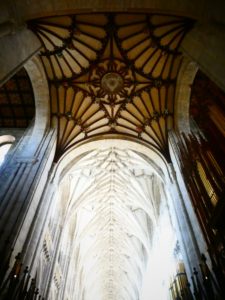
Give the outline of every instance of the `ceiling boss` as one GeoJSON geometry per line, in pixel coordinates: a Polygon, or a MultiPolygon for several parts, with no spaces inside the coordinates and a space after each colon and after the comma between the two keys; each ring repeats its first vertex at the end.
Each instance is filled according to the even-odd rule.
{"type": "Polygon", "coordinates": [[[106,92],[110,94],[112,94],[119,93],[123,87],[123,80],[121,76],[117,73],[109,72],[104,75],[101,80],[101,88],[106,92]]]}
{"type": "Polygon", "coordinates": [[[89,79],[88,88],[89,86],[89,93],[94,97],[106,104],[110,104],[112,105],[120,103],[125,100],[130,97],[135,88],[135,78],[134,74],[131,69],[127,68],[124,62],[117,60],[104,60],[98,64],[96,68],[94,68],[90,74],[89,79]]]}

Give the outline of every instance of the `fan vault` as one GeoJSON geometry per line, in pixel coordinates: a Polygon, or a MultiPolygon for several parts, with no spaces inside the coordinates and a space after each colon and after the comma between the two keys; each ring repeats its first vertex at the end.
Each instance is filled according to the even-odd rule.
{"type": "Polygon", "coordinates": [[[91,138],[113,136],[134,139],[153,147],[164,155],[165,159],[170,160],[167,140],[168,130],[173,127],[174,115],[174,100],[176,80],[182,58],[178,50],[181,42],[187,31],[192,27],[193,21],[187,18],[157,14],[121,14],[86,14],[50,17],[30,21],[29,26],[39,37],[43,45],[43,49],[40,56],[46,71],[49,83],[51,102],[51,120],[58,130],[56,161],[70,148],[79,143],[91,138]]]}

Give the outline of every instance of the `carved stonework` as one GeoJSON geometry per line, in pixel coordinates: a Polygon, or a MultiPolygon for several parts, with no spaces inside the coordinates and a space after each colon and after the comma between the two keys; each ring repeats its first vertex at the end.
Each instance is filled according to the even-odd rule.
{"type": "MultiPolygon", "coordinates": [[[[98,99],[106,104],[115,105],[113,104],[121,103],[121,101],[127,102],[127,99],[130,99],[137,86],[134,72],[128,68],[128,66],[122,61],[116,59],[112,61],[107,59],[99,62],[92,70],[89,77],[88,91],[93,98],[98,99]]],[[[76,82],[73,83],[76,84],[76,82]]]]}
{"type": "Polygon", "coordinates": [[[123,80],[121,76],[119,74],[115,73],[106,73],[102,78],[101,82],[101,86],[104,91],[108,93],[113,94],[119,92],[120,92],[123,87],[123,80]]]}

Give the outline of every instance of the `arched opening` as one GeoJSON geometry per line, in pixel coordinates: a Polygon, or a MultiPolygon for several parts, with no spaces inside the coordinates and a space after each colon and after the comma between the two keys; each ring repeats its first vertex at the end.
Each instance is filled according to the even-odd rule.
{"type": "Polygon", "coordinates": [[[198,67],[196,63],[187,58],[184,58],[178,75],[177,82],[176,92],[175,105],[175,129],[179,132],[190,133],[191,128],[190,119],[190,106],[191,88],[195,77],[198,70],[198,67]]]}
{"type": "Polygon", "coordinates": [[[48,281],[47,294],[66,298],[67,294],[76,299],[83,297],[87,299],[146,299],[150,296],[165,300],[168,295],[170,277],[175,274],[178,260],[174,255],[177,240],[175,230],[172,224],[169,204],[171,196],[168,191],[170,177],[165,159],[155,151],[135,142],[114,139],[93,141],[72,149],[62,157],[55,169],[52,180],[54,188],[54,195],[49,215],[48,225],[44,234],[44,250],[37,263],[40,280],[40,286],[48,281]],[[57,249],[54,267],[52,273],[47,274],[48,254],[57,249]],[[42,269],[45,264],[47,269],[42,269]]]}

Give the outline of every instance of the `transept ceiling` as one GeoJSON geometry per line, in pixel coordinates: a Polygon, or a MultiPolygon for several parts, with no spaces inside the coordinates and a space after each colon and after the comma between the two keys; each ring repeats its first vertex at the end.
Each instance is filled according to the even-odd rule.
{"type": "Polygon", "coordinates": [[[70,148],[91,138],[112,136],[133,139],[150,146],[161,153],[169,162],[168,137],[168,131],[173,127],[174,119],[174,101],[177,76],[182,59],[179,47],[185,35],[193,25],[193,21],[188,18],[158,14],[100,14],[83,14],[49,17],[28,21],[28,27],[36,33],[43,45],[43,49],[40,54],[46,73],[49,82],[51,119],[52,124],[56,126],[58,131],[56,161],[70,148]]]}

